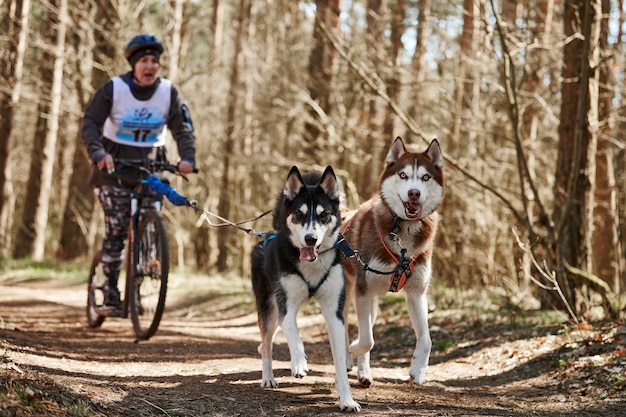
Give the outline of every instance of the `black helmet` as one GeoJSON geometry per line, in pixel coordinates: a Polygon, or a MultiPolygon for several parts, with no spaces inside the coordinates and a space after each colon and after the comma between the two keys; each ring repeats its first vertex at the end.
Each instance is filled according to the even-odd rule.
{"type": "Polygon", "coordinates": [[[163,48],[162,44],[159,39],[152,35],[145,34],[141,34],[132,38],[126,45],[124,51],[124,57],[128,60],[133,53],[140,50],[147,49],[152,49],[157,50],[159,54],[163,52],[163,48]]]}

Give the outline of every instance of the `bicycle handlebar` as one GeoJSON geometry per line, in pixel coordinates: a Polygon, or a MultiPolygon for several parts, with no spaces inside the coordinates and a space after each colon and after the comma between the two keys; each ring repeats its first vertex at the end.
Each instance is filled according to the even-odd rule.
{"type": "MultiPolygon", "coordinates": [[[[184,174],[178,173],[178,166],[165,161],[160,161],[149,159],[114,159],[115,166],[126,167],[131,167],[150,174],[161,171],[167,171],[181,176],[185,179],[184,174]]],[[[192,173],[198,173],[198,169],[194,167],[192,173]]]]}
{"type": "Polygon", "coordinates": [[[172,203],[177,206],[183,206],[192,205],[189,199],[183,195],[180,194],[170,185],[161,181],[156,175],[153,174],[148,177],[147,182],[150,187],[156,194],[164,196],[172,203]]]}
{"type": "MultiPolygon", "coordinates": [[[[176,206],[192,206],[192,201],[180,194],[168,184],[160,180],[155,173],[166,171],[176,174],[186,180],[188,180],[186,176],[178,171],[178,166],[165,161],[161,161],[149,159],[114,159],[115,166],[120,168],[127,167],[134,168],[148,174],[148,178],[144,180],[155,193],[165,197],[176,206]]],[[[198,169],[194,167],[192,173],[197,173],[198,169]]]]}

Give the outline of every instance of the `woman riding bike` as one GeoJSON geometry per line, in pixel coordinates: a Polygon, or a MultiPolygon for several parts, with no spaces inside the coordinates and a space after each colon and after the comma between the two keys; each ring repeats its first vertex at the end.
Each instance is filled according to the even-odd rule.
{"type": "Polygon", "coordinates": [[[165,160],[165,146],[168,128],[176,142],[179,155],[178,171],[183,174],[191,173],[195,167],[195,136],[190,113],[179,90],[168,80],[159,76],[160,58],[163,51],[162,43],[152,35],[142,34],[132,38],[125,46],[124,55],[131,66],[131,71],[108,80],[94,95],[85,110],[81,134],[90,159],[94,164],[90,181],[97,194],[105,214],[105,233],[102,245],[102,265],[107,281],[104,287],[105,298],[104,305],[114,310],[120,306],[120,295],[117,281],[123,264],[125,243],[128,235],[128,227],[131,214],[130,197],[132,189],[141,179],[140,172],[131,169],[115,172],[114,159],[146,159],[165,160]]]}

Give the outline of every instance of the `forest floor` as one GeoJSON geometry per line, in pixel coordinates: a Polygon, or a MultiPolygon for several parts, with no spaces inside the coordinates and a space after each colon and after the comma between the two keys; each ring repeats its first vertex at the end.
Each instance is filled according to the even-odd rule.
{"type": "MultiPolygon", "coordinates": [[[[130,319],[107,319],[99,329],[87,328],[85,313],[86,287],[78,272],[58,275],[44,271],[13,271],[0,274],[0,416],[289,416],[342,415],[337,404],[331,356],[325,326],[314,302],[308,304],[298,319],[311,373],[301,380],[290,377],[288,348],[281,332],[277,335],[274,366],[279,389],[260,388],[261,362],[256,349],[260,339],[249,281],[241,278],[171,275],[166,312],[157,334],[148,341],[135,343],[130,319]]],[[[353,369],[349,374],[353,398],[362,405],[361,416],[626,416],[626,331],[622,322],[603,322],[575,326],[542,314],[492,308],[435,309],[430,316],[433,350],[424,386],[409,382],[408,369],[415,341],[401,296],[391,295],[384,298],[375,331],[376,344],[371,354],[374,383],[369,389],[360,387],[353,369]]],[[[351,317],[350,334],[357,332],[351,317]]]]}

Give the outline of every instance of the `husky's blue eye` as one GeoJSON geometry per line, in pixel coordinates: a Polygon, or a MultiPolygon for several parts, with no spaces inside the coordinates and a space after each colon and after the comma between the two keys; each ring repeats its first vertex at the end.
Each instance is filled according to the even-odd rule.
{"type": "Polygon", "coordinates": [[[428,174],[424,174],[422,177],[422,180],[425,181],[425,182],[430,180],[431,178],[432,177],[428,174]]]}
{"type": "Polygon", "coordinates": [[[399,172],[398,174],[400,178],[404,180],[408,179],[408,177],[406,173],[404,172],[399,172]]]}

